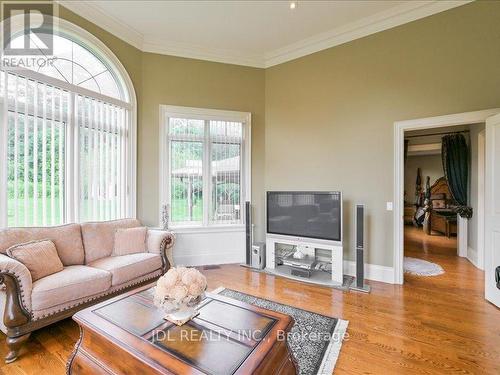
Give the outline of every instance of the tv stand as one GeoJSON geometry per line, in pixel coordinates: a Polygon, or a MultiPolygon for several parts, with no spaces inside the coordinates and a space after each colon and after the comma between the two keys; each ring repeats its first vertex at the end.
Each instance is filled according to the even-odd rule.
{"type": "Polygon", "coordinates": [[[301,238],[268,234],[266,237],[266,271],[272,274],[278,275],[305,282],[328,286],[340,286],[343,282],[343,247],[341,242],[301,238]],[[307,266],[312,262],[291,262],[291,256],[295,253],[298,248],[309,259],[314,258],[314,266],[307,272],[307,266]]]}

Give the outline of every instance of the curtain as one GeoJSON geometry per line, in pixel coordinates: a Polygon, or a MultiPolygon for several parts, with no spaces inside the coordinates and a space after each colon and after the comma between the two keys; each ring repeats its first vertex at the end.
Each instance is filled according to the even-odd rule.
{"type": "Polygon", "coordinates": [[[408,153],[409,140],[405,139],[404,142],[404,165],[406,165],[406,164],[408,153]]]}
{"type": "Polygon", "coordinates": [[[417,168],[417,173],[415,187],[415,206],[418,207],[422,206],[422,199],[421,175],[421,169],[419,168],[417,168]]]}
{"type": "Polygon", "coordinates": [[[469,149],[465,137],[461,134],[451,134],[442,137],[442,160],[444,173],[446,178],[453,198],[458,204],[456,211],[461,217],[468,219],[472,217],[472,207],[467,206],[468,198],[469,156],[469,149]]]}

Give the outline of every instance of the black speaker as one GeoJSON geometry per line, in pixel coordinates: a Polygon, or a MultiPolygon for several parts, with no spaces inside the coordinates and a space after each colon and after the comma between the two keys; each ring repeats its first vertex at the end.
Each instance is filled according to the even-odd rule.
{"type": "Polygon", "coordinates": [[[246,202],[245,203],[245,216],[246,238],[246,265],[250,266],[251,264],[252,248],[252,224],[251,205],[249,201],[248,201],[246,202]]]}
{"type": "Polygon", "coordinates": [[[500,288],[500,266],[497,266],[495,270],[495,275],[496,285],[499,290],[500,288]]]}
{"type": "Polygon", "coordinates": [[[370,291],[370,287],[364,283],[364,262],[365,240],[365,231],[366,223],[365,206],[361,204],[357,204],[355,211],[355,224],[356,238],[355,242],[356,250],[356,279],[355,284],[351,286],[352,290],[360,291],[368,293],[370,291]]]}

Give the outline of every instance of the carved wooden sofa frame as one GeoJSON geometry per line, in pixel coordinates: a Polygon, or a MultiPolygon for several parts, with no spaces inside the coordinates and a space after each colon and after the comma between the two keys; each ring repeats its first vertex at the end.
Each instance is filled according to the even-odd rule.
{"type": "MultiPolygon", "coordinates": [[[[5,358],[5,363],[11,363],[17,359],[21,348],[28,339],[32,332],[39,329],[64,319],[70,317],[80,310],[130,290],[150,283],[158,278],[158,274],[150,277],[146,277],[138,282],[131,285],[127,285],[119,289],[82,303],[75,306],[55,313],[46,317],[35,319],[30,311],[24,306],[23,299],[23,283],[19,274],[16,270],[8,269],[0,266],[0,285],[3,284],[5,291],[5,307],[3,317],[3,323],[7,329],[6,338],[6,343],[8,348],[8,352],[5,358]]],[[[169,232],[161,242],[159,252],[162,261],[161,274],[163,274],[171,267],[167,251],[172,248],[175,242],[175,235],[169,232]]],[[[6,257],[9,259],[6,255],[0,253],[0,257],[6,257]]]]}

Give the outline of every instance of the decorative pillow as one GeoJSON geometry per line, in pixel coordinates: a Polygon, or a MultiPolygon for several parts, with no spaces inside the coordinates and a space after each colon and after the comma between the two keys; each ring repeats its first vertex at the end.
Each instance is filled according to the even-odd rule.
{"type": "Polygon", "coordinates": [[[441,209],[446,208],[446,200],[440,199],[442,200],[432,200],[432,207],[435,209],[441,209]]]}
{"type": "Polygon", "coordinates": [[[50,240],[38,240],[12,246],[7,250],[7,254],[12,258],[16,259],[27,267],[31,274],[32,280],[33,282],[46,276],[59,272],[63,270],[63,265],[59,257],[54,243],[50,240]]]}
{"type": "Polygon", "coordinates": [[[146,245],[147,227],[134,227],[136,228],[121,229],[117,229],[115,233],[114,246],[112,255],[115,256],[125,255],[129,254],[146,252],[146,245]]]}

